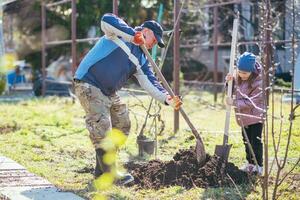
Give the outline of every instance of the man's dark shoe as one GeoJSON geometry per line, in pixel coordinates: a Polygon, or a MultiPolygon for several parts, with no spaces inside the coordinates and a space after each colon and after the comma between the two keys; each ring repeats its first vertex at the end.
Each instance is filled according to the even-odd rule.
{"type": "Polygon", "coordinates": [[[131,174],[127,173],[121,174],[123,173],[118,172],[117,175],[118,173],[116,184],[120,186],[124,186],[134,182],[134,178],[131,174]]]}

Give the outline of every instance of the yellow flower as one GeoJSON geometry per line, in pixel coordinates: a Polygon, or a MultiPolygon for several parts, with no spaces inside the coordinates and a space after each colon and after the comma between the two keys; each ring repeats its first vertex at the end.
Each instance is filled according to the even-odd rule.
{"type": "Polygon", "coordinates": [[[116,161],[116,151],[110,151],[106,153],[105,154],[103,158],[104,163],[108,165],[113,165],[116,161]]]}
{"type": "Polygon", "coordinates": [[[0,72],[4,72],[4,73],[10,70],[14,69],[15,65],[16,57],[14,54],[6,54],[0,57],[0,72]]]}
{"type": "Polygon", "coordinates": [[[127,136],[121,131],[117,129],[113,128],[102,141],[101,146],[105,151],[113,151],[121,146],[126,142],[127,136]]]}
{"type": "Polygon", "coordinates": [[[99,194],[97,193],[93,198],[93,200],[107,200],[107,197],[101,194],[99,194]]]}
{"type": "Polygon", "coordinates": [[[108,133],[107,137],[111,139],[115,146],[116,145],[118,147],[123,146],[121,145],[125,144],[127,137],[123,132],[118,129],[114,129],[116,128],[112,129],[112,131],[108,133]]]}
{"type": "Polygon", "coordinates": [[[108,189],[113,185],[114,179],[114,175],[110,173],[105,173],[103,174],[99,177],[99,178],[94,181],[94,184],[98,191],[99,190],[104,190],[108,189]]]}

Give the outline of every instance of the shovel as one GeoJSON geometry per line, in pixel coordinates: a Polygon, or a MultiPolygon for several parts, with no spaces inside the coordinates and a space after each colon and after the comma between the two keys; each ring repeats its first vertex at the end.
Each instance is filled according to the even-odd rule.
{"type": "MultiPolygon", "coordinates": [[[[193,125],[185,112],[181,106],[179,110],[182,116],[185,120],[191,129],[192,132],[196,139],[196,146],[195,153],[196,151],[197,160],[200,165],[204,164],[206,159],[206,155],[204,145],[202,139],[197,131],[193,125]]],[[[141,48],[145,54],[148,60],[152,66],[158,77],[162,82],[162,83],[168,92],[173,98],[175,95],[168,83],[165,79],[163,75],[156,64],[152,58],[150,54],[144,45],[141,45],[141,48]]]]}
{"type": "MultiPolygon", "coordinates": [[[[229,126],[230,122],[231,109],[231,105],[226,105],[226,111],[225,126],[224,131],[223,144],[221,145],[216,145],[215,151],[215,155],[219,156],[222,159],[226,162],[228,161],[229,153],[232,145],[228,145],[229,126]]],[[[233,75],[234,69],[234,61],[236,49],[236,45],[238,28],[239,19],[237,18],[235,18],[233,24],[232,40],[231,47],[230,61],[229,70],[229,74],[233,75]]],[[[227,93],[227,97],[231,97],[232,96],[233,82],[231,79],[228,83],[227,93]]]]}

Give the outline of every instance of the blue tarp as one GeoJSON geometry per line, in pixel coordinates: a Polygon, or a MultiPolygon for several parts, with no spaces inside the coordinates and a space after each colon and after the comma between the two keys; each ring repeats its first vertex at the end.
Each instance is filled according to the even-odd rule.
{"type": "Polygon", "coordinates": [[[8,72],[6,76],[6,78],[8,86],[12,86],[12,85],[20,83],[24,83],[26,82],[25,77],[25,76],[21,74],[19,75],[17,74],[15,70],[8,72]]]}

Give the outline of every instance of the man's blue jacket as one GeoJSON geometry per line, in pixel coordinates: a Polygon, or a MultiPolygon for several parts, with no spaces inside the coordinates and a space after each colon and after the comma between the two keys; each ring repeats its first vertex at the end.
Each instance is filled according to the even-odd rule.
{"type": "Polygon", "coordinates": [[[112,14],[105,14],[101,20],[101,28],[105,34],[105,36],[101,37],[92,49],[88,53],[81,62],[75,74],[74,78],[90,84],[100,89],[104,95],[110,96],[123,87],[124,85],[131,76],[135,76],[142,87],[154,98],[161,102],[165,102],[167,93],[165,89],[163,88],[154,75],[144,54],[140,47],[132,43],[136,30],[128,26],[123,20],[112,14]],[[133,63],[129,60],[128,56],[120,47],[106,36],[115,35],[122,39],[128,47],[130,51],[138,60],[141,67],[140,69],[133,63]]]}

